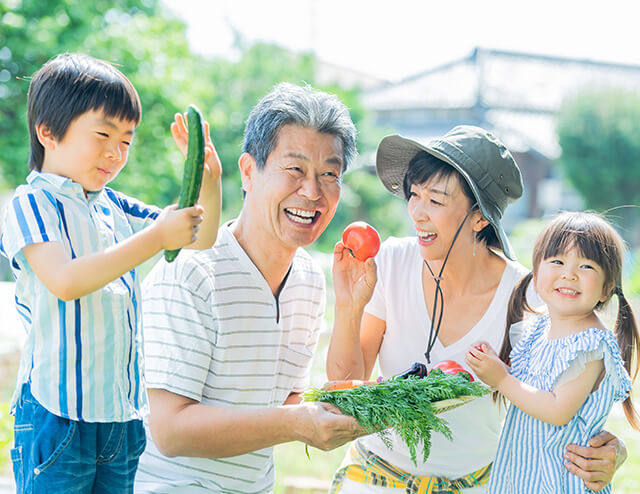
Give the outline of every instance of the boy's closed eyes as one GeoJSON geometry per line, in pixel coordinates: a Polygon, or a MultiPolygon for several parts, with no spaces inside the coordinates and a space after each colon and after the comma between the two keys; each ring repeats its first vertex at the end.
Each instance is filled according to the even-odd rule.
{"type": "Polygon", "coordinates": [[[103,188],[116,177],[125,165],[128,157],[128,151],[134,136],[136,124],[134,122],[106,116],[102,110],[92,110],[82,114],[72,121],[66,133],[61,139],[57,139],[44,124],[37,127],[37,135],[46,151],[41,171],[67,177],[80,184],[85,191],[96,191],[103,188]]]}

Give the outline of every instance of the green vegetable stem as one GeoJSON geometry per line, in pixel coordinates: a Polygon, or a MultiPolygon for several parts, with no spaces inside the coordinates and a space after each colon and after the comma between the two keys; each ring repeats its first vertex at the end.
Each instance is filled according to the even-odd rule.
{"type": "Polygon", "coordinates": [[[319,401],[331,403],[338,407],[344,414],[353,416],[364,429],[371,433],[378,433],[387,446],[391,448],[391,442],[387,434],[388,429],[395,431],[409,447],[412,461],[417,465],[416,447],[423,444],[423,461],[427,460],[430,451],[432,430],[438,432],[451,440],[451,432],[445,420],[436,416],[432,403],[463,396],[481,396],[491,392],[480,383],[470,382],[466,374],[447,375],[438,369],[433,369],[425,379],[410,375],[405,379],[392,379],[373,385],[364,385],[349,389],[335,390],[309,389],[303,395],[304,402],[319,401]]]}
{"type": "MultiPolygon", "coordinates": [[[[199,196],[202,179],[205,152],[204,147],[204,127],[202,121],[202,116],[197,107],[193,105],[189,105],[187,112],[188,128],[188,149],[187,156],[184,167],[182,183],[178,205],[178,209],[194,206],[199,196]]],[[[164,255],[167,262],[172,262],[178,255],[180,249],[173,250],[165,250],[164,255]]]]}

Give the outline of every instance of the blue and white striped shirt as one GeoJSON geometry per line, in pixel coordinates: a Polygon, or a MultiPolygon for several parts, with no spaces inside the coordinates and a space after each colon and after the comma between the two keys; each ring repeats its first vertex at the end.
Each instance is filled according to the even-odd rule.
{"type": "MultiPolygon", "coordinates": [[[[536,419],[525,413],[514,405],[510,406],[500,438],[497,455],[493,466],[488,493],[493,494],[528,494],[532,493],[549,494],[575,494],[592,493],[585,486],[583,480],[565,469],[563,455],[568,444],[586,446],[590,438],[600,432],[614,403],[625,400],[631,388],[631,381],[623,363],[615,337],[611,331],[593,328],[563,338],[548,339],[546,335],[550,324],[548,316],[535,317],[527,333],[511,352],[511,374],[523,382],[542,390],[551,391],[557,386],[571,381],[584,371],[585,363],[595,360],[603,359],[606,373],[598,388],[589,395],[574,417],[565,426],[555,426],[536,419]]],[[[612,488],[608,484],[601,492],[610,493],[612,488]]]]}
{"type": "Polygon", "coordinates": [[[10,260],[16,283],[15,304],[27,332],[27,336],[18,373],[17,388],[12,405],[13,410],[22,383],[30,381],[32,394],[47,410],[61,417],[88,422],[121,422],[141,418],[146,411],[147,404],[143,381],[142,345],[139,276],[135,269],[94,292],[75,300],[64,302],[53,295],[37,277],[26,261],[21,249],[30,244],[53,241],[61,243],[72,258],[99,252],[129,237],[151,223],[160,214],[158,210],[108,188],[85,195],[82,186],[67,178],[53,174],[32,171],[27,178],[28,185],[19,186],[7,207],[0,239],[0,252],[10,260]]]}

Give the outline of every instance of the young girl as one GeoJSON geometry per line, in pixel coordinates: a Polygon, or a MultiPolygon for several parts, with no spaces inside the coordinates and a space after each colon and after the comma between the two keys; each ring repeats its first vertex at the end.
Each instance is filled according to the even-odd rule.
{"type": "MultiPolygon", "coordinates": [[[[516,287],[510,301],[506,335],[500,357],[484,342],[471,348],[464,359],[483,382],[494,387],[512,403],[502,431],[490,481],[489,493],[563,493],[567,494],[589,492],[582,480],[565,469],[563,454],[568,443],[586,445],[589,439],[602,428],[614,402],[621,401],[629,423],[640,431],[640,420],[631,402],[631,362],[635,361],[634,378],[639,367],[633,355],[639,355],[640,341],[637,325],[630,305],[622,293],[621,272],[623,241],[610,224],[600,216],[590,213],[564,213],[555,218],[538,237],[533,252],[533,272],[524,277],[516,287]],[[526,303],[525,294],[531,280],[537,293],[546,304],[549,313],[526,319],[524,335],[511,351],[509,329],[513,323],[523,320],[523,311],[534,312],[526,303]],[[606,304],[614,294],[618,296],[619,306],[614,332],[607,331],[595,312],[606,304]]],[[[611,492],[610,484],[600,492],[611,492]]]]}

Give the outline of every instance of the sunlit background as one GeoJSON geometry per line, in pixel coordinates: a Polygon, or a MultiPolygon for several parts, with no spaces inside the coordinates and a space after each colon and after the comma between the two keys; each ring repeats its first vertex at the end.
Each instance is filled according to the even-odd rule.
{"type": "MultiPolygon", "coordinates": [[[[131,79],[141,96],[143,115],[127,167],[112,186],[161,207],[177,200],[183,161],[168,132],[173,115],[195,102],[211,125],[212,136],[223,163],[223,220],[235,217],[242,203],[237,168],[245,120],[252,106],[278,81],[305,83],[335,93],[348,105],[359,132],[359,158],[344,179],[341,203],[332,224],[310,249],[329,274],[329,253],[345,225],[357,219],[369,221],[386,237],[411,234],[403,202],[388,195],[374,174],[374,155],[377,143],[385,134],[398,133],[416,139],[428,139],[462,123],[480,125],[493,131],[512,151],[524,174],[524,198],[509,208],[505,222],[521,263],[529,265],[531,243],[544,221],[560,210],[591,209],[606,213],[627,241],[625,290],[640,313],[640,95],[640,3],[629,1],[460,1],[456,2],[352,0],[216,0],[98,0],[91,2],[68,0],[0,0],[0,215],[15,187],[24,182],[27,172],[26,94],[30,76],[46,61],[62,51],[80,51],[113,62],[131,79]]],[[[24,334],[14,309],[11,276],[6,259],[0,258],[0,474],[0,492],[11,492],[10,467],[11,418],[7,411],[24,334]]],[[[323,492],[345,449],[329,453],[312,450],[309,462],[300,443],[277,446],[277,492],[298,492],[306,482],[309,492],[323,492]]],[[[640,433],[632,430],[617,407],[607,425],[627,442],[630,457],[613,480],[615,493],[640,493],[640,433]]],[[[326,328],[315,362],[314,385],[324,382],[323,364],[332,317],[330,286],[326,328]]],[[[616,307],[604,316],[612,321],[616,307]]],[[[141,267],[146,274],[153,261],[141,267]]]]}

